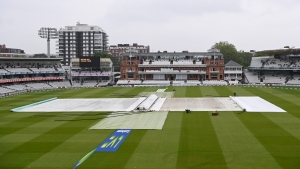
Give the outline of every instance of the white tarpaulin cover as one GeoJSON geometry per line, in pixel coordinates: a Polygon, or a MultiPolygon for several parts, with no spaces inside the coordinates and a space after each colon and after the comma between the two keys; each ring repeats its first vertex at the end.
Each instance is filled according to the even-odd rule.
{"type": "Polygon", "coordinates": [[[94,111],[130,111],[137,107],[140,103],[146,99],[146,97],[143,97],[139,98],[108,98],[86,99],[58,99],[47,102],[29,107],[29,106],[19,110],[16,112],[73,112],[94,111]]]}
{"type": "Polygon", "coordinates": [[[132,112],[128,112],[128,114],[125,113],[119,114],[116,112],[103,119],[99,122],[90,128],[91,129],[162,129],[168,114],[168,112],[132,112]]]}
{"type": "Polygon", "coordinates": [[[286,112],[286,111],[267,101],[261,98],[256,96],[250,97],[242,97],[238,96],[240,97],[231,97],[231,99],[235,101],[241,108],[246,110],[248,112],[286,112]]]}
{"type": "Polygon", "coordinates": [[[192,111],[212,111],[216,110],[221,111],[241,111],[245,108],[247,112],[285,112],[284,110],[269,102],[259,97],[218,97],[184,98],[158,98],[154,95],[150,95],[147,102],[145,102],[146,97],[134,98],[108,98],[86,99],[62,99],[50,100],[46,102],[41,101],[40,104],[36,104],[28,105],[18,108],[12,109],[12,111],[17,112],[76,112],[99,111],[130,111],[134,110],[137,106],[141,105],[156,111],[184,111],[185,109],[189,109],[192,111]]]}
{"type": "Polygon", "coordinates": [[[159,97],[154,94],[152,94],[148,97],[138,106],[140,110],[148,110],[154,103],[158,98],[159,97]]]}

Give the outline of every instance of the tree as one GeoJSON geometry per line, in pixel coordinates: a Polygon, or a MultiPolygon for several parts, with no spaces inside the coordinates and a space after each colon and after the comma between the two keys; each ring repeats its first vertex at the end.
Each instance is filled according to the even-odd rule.
{"type": "Polygon", "coordinates": [[[25,58],[27,56],[23,55],[15,55],[12,57],[19,58],[25,58]]]}
{"type": "Polygon", "coordinates": [[[109,59],[113,60],[113,56],[112,55],[107,53],[108,52],[101,52],[97,51],[95,52],[94,52],[93,56],[97,57],[106,58],[111,58],[109,59]]]}
{"type": "Polygon", "coordinates": [[[48,56],[46,54],[42,53],[40,54],[35,54],[31,57],[36,58],[47,58],[48,56]]]}
{"type": "Polygon", "coordinates": [[[261,53],[256,53],[255,52],[254,57],[267,56],[271,56],[269,54],[261,53]]]}
{"type": "Polygon", "coordinates": [[[248,67],[250,65],[252,57],[253,57],[253,54],[249,52],[240,51],[239,53],[238,51],[238,58],[242,61],[238,64],[240,64],[244,67],[248,67]]]}
{"type": "Polygon", "coordinates": [[[221,54],[222,53],[224,57],[224,62],[226,63],[230,61],[231,60],[232,60],[238,63],[239,61],[237,55],[238,57],[238,53],[234,45],[227,42],[222,41],[220,42],[215,44],[214,47],[220,50],[221,54]]]}
{"type": "Polygon", "coordinates": [[[212,47],[219,49],[222,54],[223,54],[224,58],[224,62],[226,63],[230,61],[231,60],[242,65],[244,67],[248,67],[250,64],[252,56],[252,54],[248,52],[241,51],[237,51],[236,47],[232,44],[231,44],[226,41],[221,41],[217,43],[212,47]]]}

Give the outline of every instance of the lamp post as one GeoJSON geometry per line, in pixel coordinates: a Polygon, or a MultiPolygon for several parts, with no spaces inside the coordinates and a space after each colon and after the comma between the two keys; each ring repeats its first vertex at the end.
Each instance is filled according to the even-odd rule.
{"type": "Polygon", "coordinates": [[[43,27],[38,31],[38,35],[42,38],[46,38],[47,40],[47,55],[49,59],[50,57],[50,39],[54,39],[58,38],[58,36],[57,29],[55,28],[43,27]]]}

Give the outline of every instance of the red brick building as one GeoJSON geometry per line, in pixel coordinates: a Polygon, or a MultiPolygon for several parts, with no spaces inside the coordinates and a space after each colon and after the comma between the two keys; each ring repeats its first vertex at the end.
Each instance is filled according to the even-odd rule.
{"type": "Polygon", "coordinates": [[[210,52],[193,52],[189,53],[188,51],[170,53],[166,52],[148,53],[135,53],[137,54],[127,53],[123,54],[123,59],[120,66],[120,80],[167,80],[171,81],[176,80],[182,81],[183,80],[224,80],[224,63],[223,54],[218,51],[210,52]]]}
{"type": "Polygon", "coordinates": [[[6,45],[4,44],[2,45],[0,45],[0,57],[24,57],[26,56],[24,50],[12,48],[6,48],[6,45]]]}
{"type": "Polygon", "coordinates": [[[135,53],[133,54],[140,53],[148,53],[150,52],[150,48],[149,46],[139,45],[137,43],[133,43],[133,45],[128,44],[124,44],[112,45],[109,47],[109,52],[113,55],[114,59],[113,60],[114,66],[119,66],[119,61],[122,60],[122,57],[124,53],[135,53]]]}

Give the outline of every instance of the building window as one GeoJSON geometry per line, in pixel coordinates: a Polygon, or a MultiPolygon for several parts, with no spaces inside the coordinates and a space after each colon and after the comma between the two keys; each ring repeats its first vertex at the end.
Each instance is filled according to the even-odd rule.
{"type": "Polygon", "coordinates": [[[128,73],[128,78],[134,78],[134,73],[128,73]]]}

